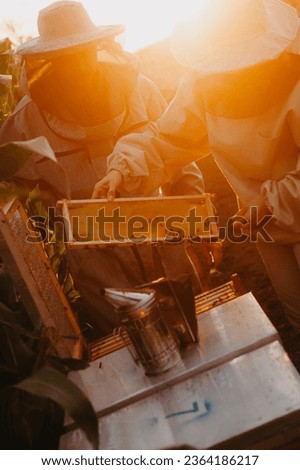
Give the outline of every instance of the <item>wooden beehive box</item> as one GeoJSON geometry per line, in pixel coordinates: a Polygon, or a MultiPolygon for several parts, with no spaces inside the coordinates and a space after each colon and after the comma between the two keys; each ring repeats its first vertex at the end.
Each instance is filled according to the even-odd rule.
{"type": "Polygon", "coordinates": [[[157,242],[173,241],[179,238],[196,237],[200,240],[214,241],[218,239],[218,229],[210,194],[204,194],[199,196],[123,198],[116,199],[110,202],[106,200],[64,200],[58,202],[58,206],[61,210],[64,218],[67,241],[69,248],[87,247],[95,245],[146,243],[157,242]]]}
{"type": "Polygon", "coordinates": [[[52,269],[49,260],[44,251],[40,242],[30,243],[29,238],[35,232],[19,200],[15,200],[0,208],[0,248],[1,256],[21,298],[34,328],[44,327],[45,329],[52,330],[57,354],[61,357],[81,358],[83,350],[83,338],[75,317],[52,269]]]}
{"type": "MultiPolygon", "coordinates": [[[[277,332],[250,292],[209,310],[197,316],[200,339],[199,344],[183,353],[183,363],[156,377],[146,377],[143,369],[134,363],[126,348],[101,358],[101,369],[98,361],[94,361],[86,370],[69,373],[69,378],[82,388],[91,401],[99,419],[100,441],[101,449],[157,449],[187,445],[200,449],[254,449],[299,448],[300,429],[300,376],[280,344],[277,332]]],[[[82,431],[75,426],[72,420],[68,420],[60,444],[60,449],[88,449],[90,445],[82,431]]]]}
{"type": "Polygon", "coordinates": [[[249,293],[216,307],[197,316],[199,335],[199,342],[192,348],[183,353],[183,364],[155,377],[147,377],[143,368],[136,365],[127,349],[123,348],[92,362],[87,369],[71,372],[68,377],[84,390],[99,415],[105,415],[110,410],[115,410],[125,405],[129,402],[153,394],[155,390],[164,388],[174,383],[182,381],[200,372],[205,372],[230,360],[279,339],[278,333],[264,313],[251,293],[249,293]],[[101,361],[101,368],[98,367],[101,361]]]}
{"type": "MultiPolygon", "coordinates": [[[[196,449],[271,449],[290,448],[299,449],[300,411],[300,377],[278,341],[265,345],[203,372],[199,372],[180,382],[164,388],[155,388],[152,394],[143,397],[134,397],[123,406],[99,415],[100,449],[119,449],[135,450],[177,448],[186,445],[196,449]]],[[[89,449],[90,445],[81,429],[74,429],[61,438],[60,449],[89,449]]]]}

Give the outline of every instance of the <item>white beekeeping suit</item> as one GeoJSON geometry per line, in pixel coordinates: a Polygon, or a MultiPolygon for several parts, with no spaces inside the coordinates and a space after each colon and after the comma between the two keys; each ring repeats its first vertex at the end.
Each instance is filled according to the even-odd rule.
{"type": "MultiPolygon", "coordinates": [[[[149,123],[158,119],[166,107],[166,103],[157,86],[139,72],[136,58],[122,50],[113,38],[123,30],[121,25],[105,26],[94,26],[80,2],[58,1],[41,10],[38,20],[40,36],[21,45],[18,50],[24,59],[25,96],[0,130],[0,142],[27,140],[42,135],[46,137],[56,156],[58,164],[54,164],[37,154],[33,154],[24,167],[15,175],[14,182],[32,189],[38,184],[43,195],[49,196],[47,203],[55,206],[57,199],[90,199],[95,183],[106,174],[107,167],[106,158],[113,150],[118,139],[131,132],[142,132],[149,123]]],[[[76,285],[90,314],[90,320],[102,335],[110,333],[116,325],[112,309],[100,296],[100,287],[132,287],[156,279],[156,274],[150,246],[139,246],[134,249],[130,247],[117,247],[100,250],[81,250],[69,252],[69,265],[76,285]]],[[[203,177],[196,165],[192,164],[173,177],[177,194],[198,194],[203,192],[203,177]]],[[[182,246],[171,253],[162,253],[167,268],[173,274],[189,273],[194,281],[195,290],[200,289],[199,280],[192,263],[182,246]]]]}
{"type": "MultiPolygon", "coordinates": [[[[193,20],[185,27],[179,26],[173,36],[173,51],[178,60],[192,70],[181,83],[174,99],[164,114],[141,135],[131,134],[120,140],[108,160],[109,169],[122,173],[122,185],[134,191],[143,186],[145,193],[150,192],[155,181],[163,182],[182,165],[194,159],[195,153],[200,159],[210,151],[239,198],[242,215],[248,220],[251,205],[257,207],[259,216],[272,215],[266,229],[271,240],[258,238],[257,244],[267,270],[290,321],[296,329],[300,330],[300,146],[300,42],[299,19],[295,9],[278,0],[219,0],[210,2],[207,15],[193,20]],[[205,30],[207,23],[210,30],[205,30]]],[[[115,183],[116,172],[110,171],[105,179],[97,184],[97,189],[108,188],[115,183]]]]}

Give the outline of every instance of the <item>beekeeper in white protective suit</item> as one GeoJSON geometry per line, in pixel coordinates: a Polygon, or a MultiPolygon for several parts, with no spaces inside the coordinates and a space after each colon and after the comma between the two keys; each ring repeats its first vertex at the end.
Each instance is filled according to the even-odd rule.
{"type": "Polygon", "coordinates": [[[151,191],[154,181],[162,182],[180,166],[192,160],[196,153],[200,159],[210,150],[239,199],[244,234],[250,231],[252,240],[256,241],[267,270],[291,324],[300,331],[300,70],[300,35],[297,11],[289,5],[278,0],[212,0],[208,5],[206,13],[186,26],[179,25],[172,38],[173,52],[179,61],[190,68],[191,72],[184,78],[173,101],[161,118],[141,135],[133,134],[121,139],[108,160],[110,170],[106,177],[95,186],[94,195],[103,194],[113,197],[115,189],[120,185],[130,190],[144,189],[144,193],[151,191]],[[260,227],[265,216],[272,216],[272,220],[260,227]],[[250,217],[250,206],[254,207],[250,217]]]}
{"type": "MultiPolygon", "coordinates": [[[[29,40],[19,47],[18,51],[24,60],[23,84],[26,89],[26,95],[3,125],[0,132],[0,143],[30,139],[42,135],[46,137],[55,153],[58,164],[53,163],[39,155],[33,154],[22,169],[15,175],[14,183],[24,186],[29,190],[39,185],[46,204],[55,206],[57,199],[89,199],[98,180],[106,174],[106,158],[120,137],[134,131],[141,132],[149,122],[157,120],[166,107],[166,103],[157,86],[139,72],[137,58],[123,50],[115,39],[124,29],[122,25],[97,26],[92,22],[82,4],[74,1],[59,1],[51,4],[39,12],[38,20],[39,36],[29,40]]],[[[132,247],[116,246],[91,250],[74,250],[69,252],[69,266],[88,313],[88,321],[100,335],[110,333],[117,324],[111,308],[99,294],[101,287],[134,287],[157,278],[160,274],[154,260],[158,258],[163,266],[158,266],[168,277],[176,277],[183,273],[190,274],[194,282],[195,291],[200,290],[199,279],[194,267],[183,246],[168,246],[158,254],[147,245],[133,245],[132,247]]],[[[204,191],[202,175],[194,162],[175,175],[168,190],[176,194],[200,194],[204,191]]]]}

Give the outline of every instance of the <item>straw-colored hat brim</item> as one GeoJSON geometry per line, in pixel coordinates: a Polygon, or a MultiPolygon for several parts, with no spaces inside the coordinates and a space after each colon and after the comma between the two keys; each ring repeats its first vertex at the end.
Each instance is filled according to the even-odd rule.
{"type": "Polygon", "coordinates": [[[201,28],[201,22],[205,21],[205,18],[193,20],[179,25],[175,29],[171,38],[171,48],[175,57],[182,65],[195,70],[204,75],[210,75],[236,71],[275,59],[288,49],[291,44],[296,37],[300,26],[299,18],[295,9],[277,0],[266,0],[265,2],[269,9],[267,30],[263,32],[258,32],[232,44],[224,43],[218,38],[217,43],[203,41],[203,36],[200,42],[197,33],[197,29],[201,28]]]}
{"type": "Polygon", "coordinates": [[[123,25],[107,25],[103,26],[96,26],[91,31],[83,33],[79,33],[71,35],[63,36],[49,40],[44,40],[39,37],[33,38],[18,47],[17,51],[20,55],[35,58],[41,58],[55,56],[59,53],[66,52],[71,49],[78,49],[90,44],[96,43],[100,41],[114,37],[123,32],[125,28],[123,25]]]}

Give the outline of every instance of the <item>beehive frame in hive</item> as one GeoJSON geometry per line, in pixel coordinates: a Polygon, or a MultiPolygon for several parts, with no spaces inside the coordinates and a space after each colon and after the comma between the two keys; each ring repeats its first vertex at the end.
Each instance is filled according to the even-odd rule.
{"type": "Polygon", "coordinates": [[[172,242],[191,237],[201,241],[216,241],[218,237],[218,227],[211,194],[206,193],[198,196],[177,196],[161,197],[119,198],[110,202],[106,200],[64,200],[57,203],[62,213],[66,234],[66,239],[69,248],[89,247],[95,245],[100,246],[141,243],[172,242]]]}
{"type": "Polygon", "coordinates": [[[44,327],[46,329],[51,330],[55,338],[55,349],[59,357],[81,359],[85,347],[83,337],[72,310],[52,269],[48,258],[44,251],[41,243],[37,241],[33,243],[28,242],[28,236],[35,232],[20,201],[15,200],[0,207],[0,246],[1,256],[21,298],[34,328],[44,327]]]}

